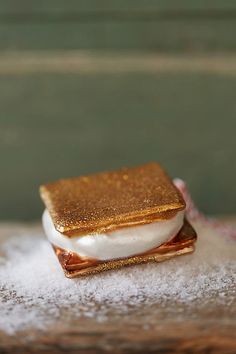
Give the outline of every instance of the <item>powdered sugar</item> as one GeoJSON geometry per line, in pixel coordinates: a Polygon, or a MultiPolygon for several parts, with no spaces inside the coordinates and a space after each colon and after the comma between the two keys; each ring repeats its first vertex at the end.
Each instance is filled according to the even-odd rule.
{"type": "Polygon", "coordinates": [[[51,322],[55,321],[64,309],[73,308],[74,315],[92,317],[96,316],[98,321],[106,320],[107,310],[112,309],[123,313],[130,306],[138,306],[156,303],[161,306],[169,301],[173,301],[190,305],[195,301],[205,302],[215,293],[219,302],[226,297],[228,305],[235,300],[236,270],[236,242],[226,238],[212,226],[195,220],[194,224],[198,233],[198,239],[195,254],[180,257],[163,263],[140,265],[73,280],[65,278],[57,259],[51,247],[46,240],[42,232],[32,233],[32,228],[16,235],[12,234],[0,246],[0,288],[1,292],[0,313],[0,329],[10,333],[29,326],[45,329],[51,322]]]}

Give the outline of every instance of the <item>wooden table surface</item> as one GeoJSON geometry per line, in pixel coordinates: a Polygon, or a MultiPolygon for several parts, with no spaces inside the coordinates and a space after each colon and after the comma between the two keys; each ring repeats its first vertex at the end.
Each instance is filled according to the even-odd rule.
{"type": "MultiPolygon", "coordinates": [[[[106,353],[110,352],[117,353],[177,353],[236,353],[236,298],[230,306],[227,305],[227,298],[220,304],[215,305],[214,297],[207,302],[194,304],[190,307],[186,305],[178,305],[171,301],[169,305],[164,307],[159,304],[146,305],[138,309],[131,307],[124,313],[112,312],[105,321],[100,322],[95,318],[76,318],[73,313],[73,309],[67,309],[58,320],[45,331],[32,328],[10,336],[0,331],[0,353],[90,353],[106,353]]],[[[4,238],[16,229],[38,231],[39,225],[9,224],[0,224],[0,239],[4,238]]],[[[231,222],[236,224],[236,217],[231,222]]]]}

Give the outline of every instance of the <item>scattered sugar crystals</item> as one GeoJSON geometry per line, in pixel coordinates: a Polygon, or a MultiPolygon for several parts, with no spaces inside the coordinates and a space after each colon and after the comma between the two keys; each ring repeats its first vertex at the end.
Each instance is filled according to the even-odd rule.
{"type": "Polygon", "coordinates": [[[188,304],[198,301],[202,303],[208,301],[212,295],[216,294],[217,301],[226,301],[228,305],[235,300],[236,270],[236,242],[225,237],[210,226],[194,222],[198,233],[198,240],[195,254],[183,256],[158,264],[141,265],[108,272],[85,278],[66,279],[50,246],[41,232],[32,235],[32,228],[8,237],[0,245],[0,290],[1,294],[0,303],[0,330],[11,333],[29,326],[37,328],[45,329],[49,323],[56,320],[61,314],[64,309],[73,308],[73,314],[77,316],[94,317],[99,321],[105,320],[108,311],[126,312],[128,308],[156,304],[162,307],[169,301],[188,304]]]}
{"type": "Polygon", "coordinates": [[[191,255],[182,256],[162,263],[139,265],[115,271],[105,272],[97,275],[84,278],[70,279],[65,278],[57,259],[51,247],[44,237],[43,232],[31,227],[23,228],[19,225],[6,230],[1,225],[2,237],[0,241],[0,330],[12,334],[20,330],[32,328],[45,330],[49,326],[62,319],[63,323],[72,316],[77,317],[96,318],[96,321],[106,321],[110,312],[113,318],[118,314],[124,319],[126,314],[131,315],[134,310],[136,320],[138,315],[142,318],[144,329],[149,327],[153,317],[147,314],[158,310],[158,318],[169,316],[173,320],[178,320],[178,315],[185,311],[187,316],[195,315],[202,308],[205,315],[210,309],[212,302],[219,305],[219,316],[224,314],[224,308],[227,308],[227,314],[236,315],[230,311],[235,308],[236,300],[236,233],[234,229],[223,226],[216,222],[207,220],[196,208],[183,181],[178,179],[173,181],[183,194],[187,204],[187,214],[199,234],[195,252],[191,255]]]}

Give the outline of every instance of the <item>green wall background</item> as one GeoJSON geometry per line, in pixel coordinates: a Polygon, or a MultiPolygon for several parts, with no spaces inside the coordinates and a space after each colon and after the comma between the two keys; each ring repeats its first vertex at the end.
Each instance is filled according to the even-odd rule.
{"type": "Polygon", "coordinates": [[[186,180],[196,202],[203,211],[209,214],[235,214],[236,178],[235,154],[236,148],[236,3],[232,1],[181,1],[177,3],[173,1],[75,1],[27,1],[2,1],[0,7],[0,219],[30,220],[39,218],[43,207],[38,195],[39,184],[59,178],[117,168],[124,165],[134,165],[153,160],[161,162],[173,177],[177,176],[186,180]]]}

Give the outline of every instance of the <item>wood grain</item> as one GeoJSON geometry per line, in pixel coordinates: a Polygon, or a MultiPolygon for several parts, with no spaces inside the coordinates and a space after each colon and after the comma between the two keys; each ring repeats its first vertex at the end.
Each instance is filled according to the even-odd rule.
{"type": "Polygon", "coordinates": [[[29,13],[27,14],[48,13],[56,13],[58,12],[64,14],[70,12],[94,12],[101,13],[111,11],[117,12],[120,11],[134,12],[139,11],[143,12],[164,11],[177,11],[181,12],[192,11],[206,11],[210,12],[219,11],[230,11],[236,8],[236,4],[234,0],[203,0],[199,1],[189,0],[180,0],[177,2],[173,2],[173,0],[150,0],[147,2],[140,0],[135,0],[135,7],[133,0],[121,0],[118,2],[115,0],[102,0],[104,1],[90,0],[85,1],[81,0],[41,0],[40,2],[36,0],[22,0],[19,4],[19,0],[2,0],[0,4],[0,13],[5,14],[22,14],[29,13]]]}
{"type": "Polygon", "coordinates": [[[0,22],[0,51],[19,50],[71,50],[75,49],[79,50],[116,50],[164,52],[174,52],[197,53],[215,51],[224,51],[233,52],[236,48],[236,40],[234,34],[236,30],[236,22],[234,18],[224,19],[213,19],[205,18],[199,21],[188,17],[178,21],[169,19],[157,20],[152,18],[143,20],[137,19],[131,21],[130,19],[118,20],[113,19],[108,16],[106,21],[95,20],[87,22],[86,20],[80,21],[40,21],[40,19],[31,21],[11,21],[11,23],[0,22]]]}
{"type": "Polygon", "coordinates": [[[37,190],[39,184],[59,178],[142,163],[151,160],[159,160],[173,176],[179,175],[187,180],[200,207],[209,213],[235,213],[235,169],[233,165],[235,146],[235,97],[236,2],[219,0],[214,1],[170,0],[131,1],[61,0],[2,0],[0,4],[0,154],[1,164],[0,187],[0,219],[37,218],[41,212],[37,190]]]}
{"type": "MultiPolygon", "coordinates": [[[[10,336],[0,331],[0,354],[25,353],[84,353],[88,354],[103,353],[116,353],[120,354],[133,353],[159,353],[198,354],[202,353],[221,354],[236,354],[236,340],[235,336],[236,326],[236,298],[229,306],[226,298],[220,305],[215,302],[217,294],[207,301],[195,303],[188,306],[172,301],[165,307],[160,304],[145,305],[138,309],[131,307],[122,313],[114,311],[110,313],[105,321],[99,321],[95,318],[84,317],[76,318],[74,309],[62,310],[61,315],[55,323],[45,330],[36,330],[32,328],[10,336]]],[[[7,239],[12,233],[39,232],[39,225],[18,223],[0,223],[0,240],[7,239]]],[[[232,225],[236,225],[236,217],[229,218],[232,225]]]]}
{"type": "Polygon", "coordinates": [[[235,134],[236,88],[234,57],[226,55],[205,57],[198,57],[174,56],[144,55],[133,60],[133,55],[123,55],[117,56],[76,53],[62,57],[45,53],[38,56],[31,53],[19,55],[10,55],[0,57],[0,104],[1,108],[0,129],[0,154],[1,164],[0,187],[0,214],[2,219],[27,219],[38,218],[43,208],[38,195],[38,185],[61,178],[135,165],[153,160],[161,163],[173,177],[179,176],[187,181],[194,198],[201,209],[210,214],[235,213],[235,187],[236,169],[232,163],[236,146],[235,134]]]}
{"type": "Polygon", "coordinates": [[[26,333],[22,333],[20,338],[7,338],[0,334],[1,343],[0,348],[0,353],[87,353],[91,354],[100,353],[117,353],[121,354],[130,353],[170,353],[189,354],[194,353],[235,354],[236,342],[234,334],[236,327],[229,325],[222,326],[206,323],[202,324],[192,323],[176,323],[150,326],[148,330],[140,330],[140,326],[126,323],[125,328],[120,324],[116,323],[96,326],[91,320],[81,326],[79,323],[71,323],[71,328],[56,328],[46,334],[39,333],[36,335],[33,330],[26,333]]]}
{"type": "Polygon", "coordinates": [[[0,75],[4,76],[7,75],[13,76],[17,75],[44,74],[88,74],[92,75],[105,74],[121,75],[143,73],[141,74],[176,73],[199,73],[210,74],[232,78],[236,76],[236,54],[217,54],[199,55],[155,54],[140,53],[139,55],[132,53],[90,52],[77,50],[67,51],[24,51],[18,52],[12,51],[8,53],[4,53],[0,55],[0,75]]]}
{"type": "Polygon", "coordinates": [[[47,49],[52,50],[87,49],[157,51],[163,51],[198,52],[216,50],[236,51],[235,30],[236,7],[234,2],[215,1],[197,2],[183,0],[177,3],[169,1],[153,1],[147,2],[139,1],[134,4],[130,1],[126,2],[105,1],[99,2],[95,0],[85,1],[73,1],[67,2],[63,0],[57,1],[30,1],[25,0],[21,2],[3,0],[0,5],[0,50],[43,50],[47,49]]]}

